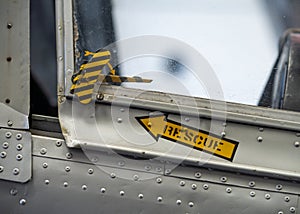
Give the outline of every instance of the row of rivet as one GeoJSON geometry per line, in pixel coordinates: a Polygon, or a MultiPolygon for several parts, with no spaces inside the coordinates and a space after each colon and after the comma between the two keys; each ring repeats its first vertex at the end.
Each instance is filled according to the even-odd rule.
{"type": "MultiPolygon", "coordinates": [[[[23,136],[22,135],[21,133],[17,133],[15,137],[16,137],[17,140],[21,140],[23,136]]],[[[12,133],[10,132],[6,132],[5,135],[6,138],[9,139],[12,137],[12,133]]]]}
{"type": "MultiPolygon", "coordinates": [[[[12,171],[13,175],[18,175],[20,172],[19,168],[14,168],[12,171]]],[[[5,170],[3,166],[0,166],[0,173],[4,172],[4,170],[5,170]]]]}

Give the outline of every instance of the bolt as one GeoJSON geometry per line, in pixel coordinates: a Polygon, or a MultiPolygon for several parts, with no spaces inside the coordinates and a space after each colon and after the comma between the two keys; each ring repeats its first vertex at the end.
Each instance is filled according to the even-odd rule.
{"type": "Polygon", "coordinates": [[[64,182],[63,185],[64,187],[68,187],[69,183],[68,185],[68,182],[64,182]]]}
{"type": "Polygon", "coordinates": [[[58,141],[55,143],[57,147],[58,147],[62,146],[62,142],[60,141],[58,141]]]}
{"type": "Polygon", "coordinates": [[[21,151],[23,147],[22,144],[17,144],[16,149],[19,151],[21,151]]]}
{"type": "Polygon", "coordinates": [[[13,124],[14,123],[10,120],[8,120],[7,123],[7,125],[11,127],[13,124]]]}
{"type": "Polygon", "coordinates": [[[4,170],[4,167],[2,166],[0,166],[0,172],[1,174],[4,170]]]}
{"type": "Polygon", "coordinates": [[[12,134],[11,132],[6,132],[5,134],[6,138],[9,138],[7,139],[11,138],[12,134]]]}
{"type": "Polygon", "coordinates": [[[14,168],[13,170],[13,174],[16,175],[18,175],[20,171],[18,168],[14,168]]]}
{"type": "Polygon", "coordinates": [[[42,148],[40,151],[40,154],[45,155],[47,153],[47,149],[46,148],[42,148]]]}
{"type": "Polygon", "coordinates": [[[177,205],[181,205],[182,201],[181,200],[177,200],[176,203],[177,205]]]}
{"type": "Polygon", "coordinates": [[[105,193],[106,191],[106,189],[105,188],[101,188],[100,191],[101,193],[105,193]]]}
{"type": "Polygon", "coordinates": [[[270,194],[265,194],[265,199],[269,200],[271,198],[270,194]]]}
{"type": "Polygon", "coordinates": [[[181,186],[185,186],[185,181],[180,181],[179,185],[181,186]]]}
{"type": "Polygon", "coordinates": [[[0,153],[1,158],[6,158],[7,154],[7,153],[3,151],[3,152],[0,153]]]}
{"type": "Polygon", "coordinates": [[[87,190],[87,185],[82,185],[82,190],[87,190]]]}
{"type": "Polygon", "coordinates": [[[110,177],[114,179],[115,177],[116,179],[116,174],[114,173],[112,173],[111,172],[110,177]]]}
{"type": "Polygon", "coordinates": [[[67,154],[66,152],[66,157],[67,159],[71,159],[72,158],[72,154],[68,152],[67,154]]]}
{"type": "Polygon", "coordinates": [[[285,202],[289,202],[290,201],[290,197],[289,196],[285,196],[284,200],[285,202]]]}
{"type": "Polygon", "coordinates": [[[295,213],[296,210],[295,207],[290,207],[290,211],[291,213],[295,213]]]}
{"type": "Polygon", "coordinates": [[[192,202],[190,202],[188,203],[189,207],[193,207],[194,205],[194,203],[192,202]]]}
{"type": "Polygon", "coordinates": [[[139,177],[138,175],[134,175],[133,177],[134,181],[138,181],[139,177]]]}
{"type": "Polygon", "coordinates": [[[162,183],[162,177],[161,179],[160,177],[156,179],[156,181],[158,184],[162,183]]]}
{"type": "Polygon", "coordinates": [[[254,181],[250,181],[249,184],[250,187],[254,187],[255,186],[255,182],[254,181]]]}
{"type": "Polygon", "coordinates": [[[99,100],[103,100],[104,99],[104,95],[102,93],[98,93],[96,96],[96,99],[99,100]]]}
{"type": "Polygon", "coordinates": [[[9,145],[8,142],[4,142],[2,145],[3,148],[6,149],[10,146],[9,145]]]}
{"type": "Polygon", "coordinates": [[[71,169],[70,166],[66,166],[65,169],[66,172],[70,172],[71,169]]]}
{"type": "Polygon", "coordinates": [[[21,199],[19,202],[20,205],[25,205],[26,204],[26,200],[25,199],[21,199]]]}
{"type": "Polygon", "coordinates": [[[120,191],[120,196],[124,196],[125,194],[125,192],[124,191],[120,191]]]}
{"type": "Polygon", "coordinates": [[[49,180],[48,180],[46,180],[44,181],[47,186],[50,182],[49,180]]]}
{"type": "Polygon", "coordinates": [[[280,184],[278,184],[277,186],[276,184],[276,189],[279,190],[280,190],[284,187],[280,184]]]}
{"type": "Polygon", "coordinates": [[[197,185],[196,184],[192,184],[191,187],[194,191],[195,190],[197,189],[197,185]]]}
{"type": "Polygon", "coordinates": [[[251,191],[250,194],[251,197],[255,197],[256,193],[253,191],[251,191]]]}
{"type": "Polygon", "coordinates": [[[200,172],[196,172],[195,175],[196,178],[200,178],[201,177],[201,173],[200,172]]]}
{"type": "Polygon", "coordinates": [[[160,195],[158,198],[157,196],[157,201],[160,202],[162,202],[162,197],[160,195]]]}
{"type": "Polygon", "coordinates": [[[294,141],[294,146],[297,147],[299,147],[300,146],[300,142],[296,141],[295,143],[294,141]]]}
{"type": "Polygon", "coordinates": [[[204,190],[208,190],[209,187],[208,184],[203,184],[203,186],[202,186],[204,190]]]}
{"type": "Polygon", "coordinates": [[[258,138],[257,136],[257,141],[260,142],[264,141],[263,140],[263,139],[260,135],[258,138]]]}
{"type": "Polygon", "coordinates": [[[226,192],[229,193],[233,192],[232,191],[232,189],[228,187],[227,189],[226,187],[226,192]]]}
{"type": "Polygon", "coordinates": [[[18,191],[18,190],[13,188],[13,189],[10,190],[10,194],[13,196],[17,195],[18,191]]]}
{"type": "Polygon", "coordinates": [[[220,178],[221,182],[226,182],[227,181],[227,177],[222,177],[220,178]]]}
{"type": "Polygon", "coordinates": [[[138,196],[139,199],[143,199],[144,195],[143,197],[143,194],[140,193],[138,196]]]}
{"type": "Polygon", "coordinates": [[[16,138],[17,140],[21,140],[22,138],[22,134],[18,133],[17,135],[16,133],[16,138]]]}
{"type": "Polygon", "coordinates": [[[16,157],[17,161],[21,161],[23,158],[24,157],[20,154],[16,154],[18,155],[16,157]]]}
{"type": "Polygon", "coordinates": [[[91,168],[89,169],[88,170],[88,174],[93,174],[94,172],[95,171],[91,168]]]}
{"type": "Polygon", "coordinates": [[[48,164],[46,163],[44,163],[42,164],[43,168],[47,168],[48,166],[48,164]]]}

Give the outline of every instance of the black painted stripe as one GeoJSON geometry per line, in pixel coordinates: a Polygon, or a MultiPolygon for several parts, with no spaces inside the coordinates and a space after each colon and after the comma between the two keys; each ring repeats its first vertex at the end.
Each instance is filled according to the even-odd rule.
{"type": "Polygon", "coordinates": [[[92,97],[92,93],[90,94],[85,95],[81,96],[78,96],[78,98],[81,102],[83,100],[90,99],[92,97]]]}
{"type": "Polygon", "coordinates": [[[82,87],[77,87],[80,85],[76,86],[75,91],[75,93],[81,92],[82,91],[89,90],[93,88],[94,88],[94,84],[89,84],[91,85],[87,85],[82,87]]]}
{"type": "Polygon", "coordinates": [[[101,65],[97,66],[84,69],[85,73],[90,73],[96,71],[101,71],[105,65],[101,65]]]}
{"type": "Polygon", "coordinates": [[[106,56],[94,57],[91,59],[92,60],[88,62],[90,63],[100,61],[106,60],[110,59],[110,55],[104,55],[106,56]]]}

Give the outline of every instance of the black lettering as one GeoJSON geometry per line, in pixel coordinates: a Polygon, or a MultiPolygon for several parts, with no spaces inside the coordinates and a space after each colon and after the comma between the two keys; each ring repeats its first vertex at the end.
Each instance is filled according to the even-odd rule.
{"type": "Polygon", "coordinates": [[[219,142],[217,141],[215,141],[213,148],[214,150],[219,146],[219,142]]]}
{"type": "Polygon", "coordinates": [[[185,133],[184,140],[191,141],[192,141],[193,135],[193,133],[192,132],[188,132],[186,129],[185,133]]]}
{"type": "Polygon", "coordinates": [[[172,125],[171,127],[170,125],[168,128],[169,135],[172,135],[173,129],[172,125]]]}
{"type": "Polygon", "coordinates": [[[205,147],[211,148],[212,145],[214,141],[215,140],[211,139],[209,145],[207,145],[207,139],[206,137],[204,144],[205,147]]]}
{"type": "Polygon", "coordinates": [[[180,133],[178,129],[176,128],[175,127],[173,134],[173,136],[178,135],[180,133]]]}

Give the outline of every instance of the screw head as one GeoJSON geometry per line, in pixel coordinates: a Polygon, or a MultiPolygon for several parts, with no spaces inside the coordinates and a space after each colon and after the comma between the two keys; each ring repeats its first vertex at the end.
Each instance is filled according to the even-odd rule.
{"type": "Polygon", "coordinates": [[[96,96],[96,99],[99,100],[103,100],[104,99],[104,95],[102,93],[98,93],[96,96]]]}
{"type": "Polygon", "coordinates": [[[82,185],[82,190],[87,190],[87,185],[82,185]]]}
{"type": "Polygon", "coordinates": [[[279,211],[278,214],[284,214],[283,211],[279,211]]]}
{"type": "Polygon", "coordinates": [[[190,202],[188,203],[189,207],[193,207],[194,205],[194,203],[192,202],[190,202]]]}
{"type": "Polygon", "coordinates": [[[1,174],[4,170],[4,167],[2,166],[0,166],[0,172],[1,174]]]}
{"type": "Polygon", "coordinates": [[[14,26],[13,25],[12,23],[7,23],[7,28],[10,29],[14,26]]]}
{"type": "Polygon", "coordinates": [[[145,168],[146,171],[150,171],[152,168],[150,165],[146,165],[145,168]]]}
{"type": "Polygon", "coordinates": [[[115,173],[111,173],[110,176],[112,178],[116,178],[116,174],[115,173]]]}
{"type": "Polygon", "coordinates": [[[297,142],[294,142],[294,146],[297,147],[299,147],[300,146],[300,142],[299,141],[295,141],[297,142]]]}
{"type": "Polygon", "coordinates": [[[17,195],[18,191],[18,190],[14,188],[10,190],[10,194],[13,196],[17,195]]]}
{"type": "Polygon", "coordinates": [[[20,205],[25,205],[26,204],[26,200],[25,199],[21,199],[19,202],[20,205]]]}
{"type": "Polygon", "coordinates": [[[283,186],[281,184],[277,184],[279,185],[276,185],[276,189],[278,190],[282,190],[283,186]]]}
{"type": "Polygon", "coordinates": [[[66,166],[65,169],[66,172],[70,172],[71,169],[70,166],[66,166]]]}
{"type": "Polygon", "coordinates": [[[138,175],[134,175],[133,178],[134,181],[138,181],[139,180],[139,176],[138,175]]]}
{"type": "Polygon", "coordinates": [[[290,197],[289,196],[285,196],[284,199],[285,202],[289,202],[290,201],[290,197]]]}
{"type": "Polygon", "coordinates": [[[255,186],[255,182],[254,181],[250,181],[248,185],[251,187],[254,187],[255,186]]]}
{"type": "Polygon", "coordinates": [[[20,171],[18,168],[14,168],[13,170],[13,174],[16,175],[17,175],[21,172],[20,171]]]}
{"type": "Polygon", "coordinates": [[[7,125],[11,127],[13,124],[14,123],[10,120],[8,120],[7,123],[7,125]]]}
{"type": "Polygon", "coordinates": [[[72,157],[72,153],[68,152],[67,154],[66,152],[66,157],[67,159],[71,159],[72,157]]]}
{"type": "Polygon", "coordinates": [[[0,153],[0,157],[2,158],[6,158],[7,154],[7,153],[3,151],[3,152],[0,153]]]}
{"type": "Polygon", "coordinates": [[[197,189],[197,185],[196,184],[192,184],[191,187],[194,191],[195,190],[197,189]]]}
{"type": "Polygon", "coordinates": [[[2,145],[3,149],[5,149],[9,148],[9,143],[8,142],[4,142],[2,145]]]}
{"type": "Polygon", "coordinates": [[[176,203],[177,205],[181,205],[182,201],[181,200],[177,200],[176,203]]]}
{"type": "Polygon", "coordinates": [[[166,169],[165,172],[166,176],[167,175],[171,173],[171,169],[166,169]]]}
{"type": "Polygon", "coordinates": [[[122,118],[118,118],[117,121],[118,123],[122,123],[122,118]]]}
{"type": "Polygon", "coordinates": [[[64,187],[68,187],[69,183],[68,185],[68,182],[64,182],[63,185],[64,187]]]}
{"type": "Polygon", "coordinates": [[[44,181],[47,186],[50,182],[49,180],[48,180],[46,180],[44,181]]]}
{"type": "Polygon", "coordinates": [[[43,168],[47,168],[48,166],[48,164],[46,163],[44,163],[42,164],[43,168]]]}
{"type": "Polygon", "coordinates": [[[100,191],[101,193],[105,193],[106,191],[106,189],[105,188],[101,188],[100,191]]]}
{"type": "Polygon", "coordinates": [[[226,182],[227,181],[227,177],[222,177],[220,178],[221,182],[226,182]]]}
{"type": "Polygon", "coordinates": [[[264,141],[263,140],[263,139],[260,135],[258,138],[257,136],[257,141],[260,142],[264,141]]]}
{"type": "Polygon", "coordinates": [[[185,181],[180,181],[179,185],[181,186],[185,186],[185,181]]]}
{"type": "Polygon", "coordinates": [[[123,165],[124,167],[125,163],[124,161],[120,161],[119,160],[118,165],[122,167],[123,165]]]}
{"type": "Polygon", "coordinates": [[[226,136],[226,132],[222,131],[224,132],[221,132],[221,136],[224,137],[226,136]]]}

